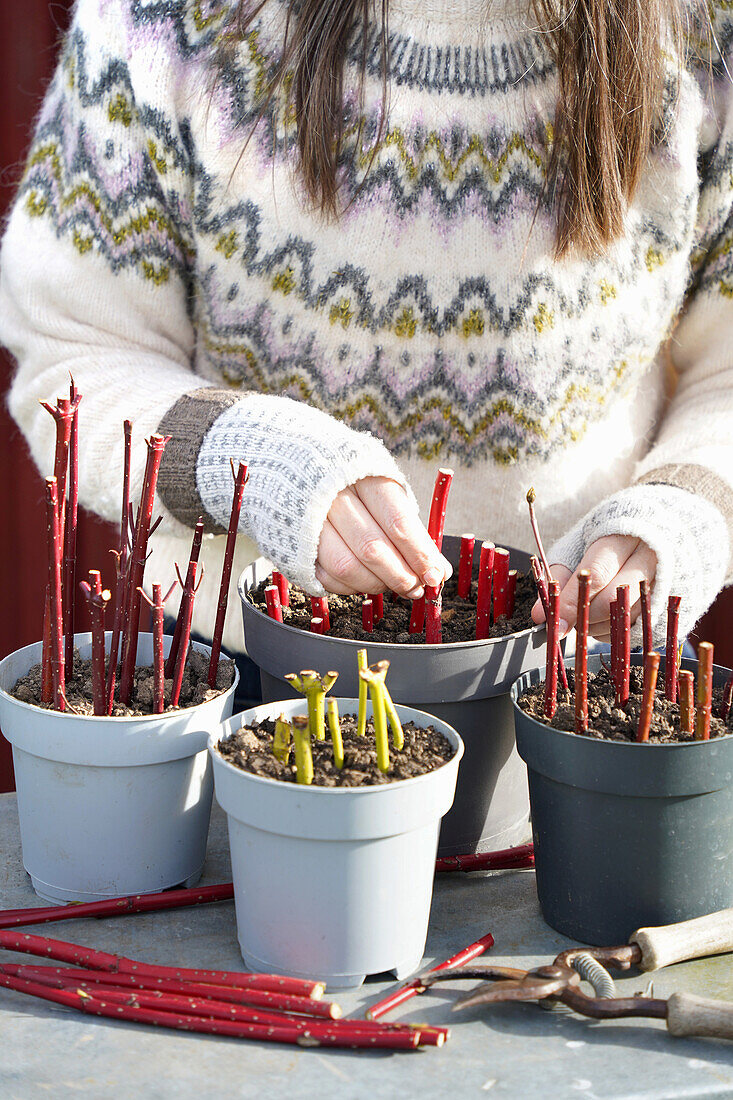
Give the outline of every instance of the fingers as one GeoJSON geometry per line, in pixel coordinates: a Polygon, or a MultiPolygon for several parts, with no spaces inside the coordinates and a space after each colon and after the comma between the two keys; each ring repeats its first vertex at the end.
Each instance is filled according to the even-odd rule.
{"type": "Polygon", "coordinates": [[[330,564],[319,551],[319,563],[344,584],[349,584],[357,591],[379,592],[386,588],[412,599],[422,594],[422,580],[407,563],[378,522],[351,487],[337,494],[328,515],[329,522],[351,553],[351,559],[341,553],[338,562],[340,570],[334,574],[335,563],[330,564]],[[359,587],[354,580],[365,569],[376,578],[376,587],[369,588],[359,587]],[[354,558],[360,565],[355,567],[354,558]]]}
{"type": "Polygon", "coordinates": [[[349,595],[358,592],[381,592],[384,587],[379,578],[361,563],[355,556],[331,523],[327,520],[321,533],[318,556],[316,564],[316,577],[327,590],[344,595],[349,595]]]}
{"type": "MultiPolygon", "coordinates": [[[[645,579],[652,583],[656,572],[657,562],[655,553],[642,541],[629,536],[608,536],[594,542],[588,549],[575,573],[571,574],[564,566],[551,565],[552,574],[561,584],[559,612],[562,635],[575,626],[577,618],[578,573],[586,568],[591,575],[589,627],[591,635],[599,641],[610,641],[610,604],[616,597],[617,587],[629,584],[632,624],[640,615],[640,580],[645,579]]],[[[538,600],[531,611],[534,622],[544,622],[544,614],[538,600]]]]}
{"type": "MultiPolygon", "coordinates": [[[[550,564],[550,568],[553,579],[557,581],[560,585],[561,591],[569,579],[572,575],[571,571],[563,565],[559,564],[550,564]]],[[[538,598],[532,608],[531,615],[533,622],[538,624],[545,622],[545,613],[540,599],[538,598]]]]}
{"type": "Polygon", "coordinates": [[[578,573],[582,570],[588,570],[590,574],[590,599],[596,622],[600,625],[604,619],[610,619],[608,608],[611,599],[615,597],[616,579],[621,569],[640,545],[639,540],[625,536],[608,536],[598,540],[589,546],[578,568],[562,589],[560,597],[559,618],[567,624],[567,629],[574,627],[577,619],[578,573]],[[613,586],[613,595],[593,606],[599,594],[607,590],[610,591],[613,586]]]}
{"type": "Polygon", "coordinates": [[[404,562],[405,568],[409,570],[423,583],[438,586],[452,575],[452,567],[438,550],[416,513],[405,492],[399,484],[386,478],[364,478],[353,487],[361,502],[388,538],[396,552],[404,562]]]}
{"type": "Polygon", "coordinates": [[[641,613],[640,584],[641,579],[653,580],[656,570],[656,555],[645,543],[639,542],[638,547],[626,562],[612,582],[592,599],[590,610],[590,634],[600,640],[610,641],[610,604],[616,597],[616,588],[628,584],[630,592],[630,620],[633,625],[641,613]]]}

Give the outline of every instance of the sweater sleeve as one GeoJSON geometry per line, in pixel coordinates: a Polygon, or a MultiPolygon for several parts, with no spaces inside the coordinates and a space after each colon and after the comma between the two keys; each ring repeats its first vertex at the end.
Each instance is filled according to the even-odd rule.
{"type": "Polygon", "coordinates": [[[550,550],[553,559],[575,570],[591,542],[605,535],[622,534],[639,537],[655,551],[658,563],[651,605],[656,637],[663,642],[667,600],[671,593],[682,595],[681,628],[688,632],[724,586],[733,580],[733,77],[733,13],[720,2],[711,27],[712,62],[701,60],[696,76],[702,88],[703,112],[700,128],[698,211],[689,287],[685,306],[670,342],[670,353],[679,380],[652,447],[637,467],[634,484],[601,503],[550,550]]]}
{"type": "MultiPolygon", "coordinates": [[[[25,434],[38,467],[46,472],[52,465],[54,430],[52,419],[37,403],[68,391],[70,372],[83,396],[80,412],[80,502],[109,520],[118,521],[125,417],[134,420],[131,492],[139,493],[145,465],[145,437],[158,430],[171,436],[160,474],[158,507],[170,532],[181,534],[202,514],[213,532],[228,523],[232,489],[229,458],[248,462],[251,476],[240,527],[284,572],[313,592],[323,592],[314,575],[319,534],[333,498],[344,487],[365,476],[382,475],[406,484],[389,452],[374,436],[352,431],[321,412],[285,398],[217,388],[195,373],[194,279],[197,259],[193,226],[196,160],[191,113],[198,108],[184,94],[183,66],[191,64],[196,49],[146,16],[146,6],[127,0],[78,0],[57,70],[40,113],[26,169],[4,237],[0,267],[0,338],[18,361],[8,400],[11,413],[25,434]]],[[[195,47],[204,54],[218,28],[204,28],[195,47]]],[[[206,73],[201,69],[202,98],[207,95],[206,73]]]]}

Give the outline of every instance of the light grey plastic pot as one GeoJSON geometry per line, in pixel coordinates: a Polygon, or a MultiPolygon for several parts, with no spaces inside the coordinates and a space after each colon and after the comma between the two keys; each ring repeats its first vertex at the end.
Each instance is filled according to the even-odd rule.
{"type": "MultiPolygon", "coordinates": [[[[517,707],[517,742],[529,770],[538,895],[544,919],[550,926],[574,940],[599,945],[625,943],[636,928],[677,923],[733,905],[733,736],[676,744],[643,744],[609,741],[556,730],[533,718],[517,707]]],[[[544,676],[539,672],[521,677],[511,692],[514,700],[544,676]]],[[[714,686],[722,688],[730,674],[728,669],[714,667],[714,686]]],[[[600,656],[590,656],[588,670],[597,673],[601,666],[600,656]]],[[[697,672],[697,661],[684,659],[681,667],[697,672]]],[[[631,664],[640,665],[643,657],[634,654],[631,664]]],[[[662,657],[660,679],[665,671],[662,657]]]]}
{"type": "MultiPolygon", "coordinates": [[[[426,940],[440,820],[452,804],[463,743],[452,727],[412,708],[397,707],[401,720],[437,728],[457,750],[451,761],[420,777],[373,787],[335,789],[286,783],[249,774],[231,764],[218,752],[217,743],[251,721],[304,713],[304,700],[265,704],[232,717],[209,739],[217,799],[228,818],[238,937],[245,963],[251,970],[280,973],[325,982],[333,989],[359,986],[367,974],[393,971],[399,980],[416,971],[421,961],[426,940]]],[[[340,714],[357,713],[357,699],[339,699],[340,714]]]]}
{"type": "MultiPolygon", "coordinates": [[[[546,635],[544,624],[503,638],[437,645],[368,644],[369,663],[389,659],[388,687],[395,702],[425,710],[453,726],[465,742],[465,763],[460,772],[454,805],[441,826],[439,856],[504,848],[524,842],[530,834],[526,768],[516,751],[513,712],[509,691],[514,680],[526,671],[545,666],[546,635]]],[[[273,565],[261,558],[245,569],[239,581],[247,653],[259,667],[264,701],[294,696],[284,674],[306,668],[339,672],[338,692],[351,695],[358,692],[356,651],[365,643],[307,633],[274,621],[255,607],[246,594],[269,575],[273,565]]],[[[442,550],[457,569],[461,539],[447,535],[442,550]]],[[[510,548],[510,566],[526,573],[530,567],[529,555],[510,548]]],[[[481,552],[477,539],[475,557],[481,552]]]]}
{"type": "MultiPolygon", "coordinates": [[[[232,710],[238,675],[228,691],[200,705],[163,714],[131,718],[82,716],[48,710],[16,700],[8,691],[41,659],[41,642],[11,653],[0,664],[0,727],[12,746],[24,866],[38,895],[50,901],[87,901],[157,891],[179,884],[192,885],[199,879],[204,863],[213,788],[206,747],[208,735],[232,710]]],[[[140,634],[137,664],[152,664],[152,635],[140,634]]],[[[74,641],[83,658],[91,654],[91,634],[81,634],[74,641]]],[[[193,642],[195,649],[209,655],[209,647],[193,642]]],[[[167,654],[172,638],[166,637],[164,647],[167,654]]]]}

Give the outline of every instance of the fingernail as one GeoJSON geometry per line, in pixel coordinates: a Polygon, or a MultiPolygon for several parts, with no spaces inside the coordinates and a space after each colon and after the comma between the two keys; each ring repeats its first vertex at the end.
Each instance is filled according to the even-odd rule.
{"type": "Polygon", "coordinates": [[[436,587],[440,585],[443,580],[444,575],[442,571],[434,567],[430,567],[424,574],[423,579],[425,584],[432,587],[436,587]]]}
{"type": "Polygon", "coordinates": [[[421,598],[424,594],[424,589],[421,585],[417,585],[406,594],[408,599],[413,600],[421,598]]]}
{"type": "Polygon", "coordinates": [[[559,633],[561,638],[567,634],[569,630],[569,624],[563,619],[558,620],[558,625],[559,633]]]}

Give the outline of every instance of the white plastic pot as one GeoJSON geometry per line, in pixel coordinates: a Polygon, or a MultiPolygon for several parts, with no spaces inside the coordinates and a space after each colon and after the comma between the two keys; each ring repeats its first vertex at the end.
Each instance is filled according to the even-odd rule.
{"type": "MultiPolygon", "coordinates": [[[[0,662],[0,728],[13,749],[23,860],[37,894],[48,901],[90,901],[119,896],[154,892],[182,883],[193,886],[203,869],[213,789],[206,745],[209,732],[231,713],[238,675],[229,690],[203,704],[163,714],[130,718],[82,716],[48,710],[16,700],[8,691],[41,659],[41,642],[13,652],[0,662]]],[[[152,664],[152,635],[140,634],[136,663],[152,664]]],[[[91,634],[78,635],[74,641],[82,657],[91,655],[91,634]]],[[[209,655],[209,647],[193,642],[196,650],[209,655]]],[[[164,640],[165,653],[170,649],[171,637],[164,640]]]]}
{"type": "MultiPolygon", "coordinates": [[[[423,712],[397,705],[400,721],[435,727],[457,749],[450,762],[423,776],[378,786],[336,789],[292,784],[252,775],[230,764],[218,751],[217,743],[252,721],[304,713],[303,699],[265,704],[232,717],[209,739],[217,800],[228,816],[239,945],[247,968],[325,981],[332,988],[360,986],[367,974],[393,971],[399,980],[414,972],[421,962],[427,934],[440,821],[452,804],[463,743],[451,726],[423,712]]],[[[358,700],[340,699],[340,714],[356,713],[358,700]]]]}

